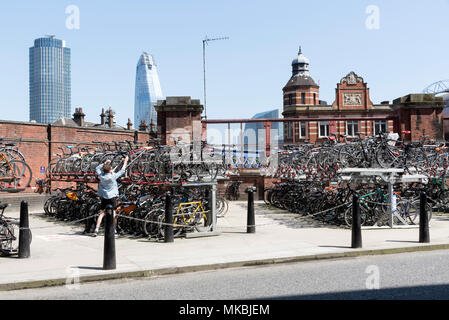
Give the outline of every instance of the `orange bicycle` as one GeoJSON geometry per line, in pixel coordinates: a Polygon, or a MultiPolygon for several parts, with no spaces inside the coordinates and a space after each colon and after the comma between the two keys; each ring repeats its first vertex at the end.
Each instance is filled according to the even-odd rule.
{"type": "Polygon", "coordinates": [[[4,153],[0,153],[0,191],[7,192],[17,192],[24,191],[30,184],[32,178],[32,174],[31,169],[27,163],[21,160],[10,160],[4,153]]]}

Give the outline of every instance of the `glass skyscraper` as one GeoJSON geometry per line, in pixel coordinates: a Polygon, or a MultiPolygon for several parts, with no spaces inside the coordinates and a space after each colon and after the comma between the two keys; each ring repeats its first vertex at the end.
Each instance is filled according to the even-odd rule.
{"type": "Polygon", "coordinates": [[[29,49],[29,83],[30,105],[30,120],[34,120],[39,123],[51,123],[63,117],[71,118],[71,55],[70,48],[66,48],[65,41],[56,39],[52,36],[47,37],[34,40],[34,46],[29,49]]]}
{"type": "Polygon", "coordinates": [[[134,125],[137,129],[143,119],[149,126],[152,121],[154,125],[154,130],[156,130],[157,120],[157,115],[154,106],[157,104],[157,100],[163,100],[163,97],[156,65],[153,56],[145,52],[140,57],[137,65],[136,72],[135,97],[134,114],[134,125]]]}

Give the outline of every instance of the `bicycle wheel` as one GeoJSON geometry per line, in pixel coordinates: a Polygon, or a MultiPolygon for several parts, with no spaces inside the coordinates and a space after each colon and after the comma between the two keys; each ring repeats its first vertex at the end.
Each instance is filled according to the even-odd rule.
{"type": "Polygon", "coordinates": [[[54,201],[54,197],[51,197],[47,199],[44,204],[44,212],[46,215],[50,215],[50,206],[53,201],[54,201]]]}
{"type": "Polygon", "coordinates": [[[22,161],[18,160],[13,160],[8,163],[2,163],[0,172],[3,179],[3,183],[0,183],[0,188],[8,192],[15,192],[22,191],[29,186],[32,178],[32,174],[31,169],[28,164],[22,161]]]}
{"type": "MultiPolygon", "coordinates": [[[[158,222],[158,232],[159,238],[165,238],[165,212],[163,209],[161,212],[161,215],[159,215],[157,220],[158,222]]],[[[174,225],[173,229],[174,237],[176,237],[180,235],[183,230],[183,228],[181,227],[175,227],[174,225]]],[[[178,220],[179,219],[174,218],[174,220],[173,224],[177,224],[178,220]]]]}
{"type": "Polygon", "coordinates": [[[202,212],[197,212],[195,215],[193,224],[194,228],[197,232],[206,232],[209,227],[207,224],[207,216],[202,212]]]}
{"type": "MultiPolygon", "coordinates": [[[[416,200],[412,202],[410,206],[414,208],[415,208],[415,210],[411,212],[407,213],[407,217],[412,224],[419,224],[420,220],[420,200],[416,200]]],[[[426,210],[428,217],[428,218],[429,223],[432,217],[432,208],[430,204],[428,202],[426,206],[426,210]]]]}
{"type": "MultiPolygon", "coordinates": [[[[0,254],[4,256],[8,256],[13,255],[18,253],[18,245],[19,225],[19,221],[13,221],[9,222],[2,220],[0,224],[0,241],[1,239],[0,248],[0,254]]],[[[30,240],[31,243],[31,237],[30,240]]]]}
{"type": "Polygon", "coordinates": [[[229,206],[227,200],[223,198],[217,198],[216,201],[216,207],[217,217],[224,217],[228,210],[229,206]]]}
{"type": "Polygon", "coordinates": [[[143,224],[143,230],[146,236],[150,236],[157,235],[158,231],[158,219],[163,213],[164,215],[164,211],[161,207],[156,209],[152,210],[146,214],[143,224]]]}
{"type": "Polygon", "coordinates": [[[215,181],[221,170],[221,165],[217,163],[209,163],[207,164],[206,165],[206,171],[207,171],[209,175],[208,180],[211,181],[215,181]]]}
{"type": "Polygon", "coordinates": [[[379,147],[376,152],[376,159],[378,163],[381,167],[385,169],[394,168],[401,164],[403,155],[401,153],[399,149],[399,148],[391,146],[382,146],[384,147],[379,147]]]}
{"type": "MultiPolygon", "coordinates": [[[[352,209],[353,211],[352,204],[351,206],[347,208],[344,214],[344,219],[346,223],[347,226],[351,227],[352,225],[352,209]]],[[[360,211],[361,225],[363,226],[365,225],[368,214],[368,210],[364,207],[362,206],[360,206],[360,211]]]]}
{"type": "Polygon", "coordinates": [[[4,151],[9,157],[10,160],[16,160],[25,161],[25,158],[21,152],[15,149],[11,148],[6,148],[4,151]]]}

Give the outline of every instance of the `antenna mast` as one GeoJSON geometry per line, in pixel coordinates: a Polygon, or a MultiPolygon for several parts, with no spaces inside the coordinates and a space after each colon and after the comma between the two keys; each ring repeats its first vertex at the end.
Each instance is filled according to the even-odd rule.
{"type": "Polygon", "coordinates": [[[225,37],[213,38],[211,39],[207,37],[207,34],[204,40],[202,40],[203,46],[203,75],[204,95],[204,107],[205,115],[204,117],[206,121],[207,119],[207,112],[206,93],[206,71],[205,52],[205,47],[208,42],[213,41],[225,40],[229,39],[229,37],[225,37]]]}

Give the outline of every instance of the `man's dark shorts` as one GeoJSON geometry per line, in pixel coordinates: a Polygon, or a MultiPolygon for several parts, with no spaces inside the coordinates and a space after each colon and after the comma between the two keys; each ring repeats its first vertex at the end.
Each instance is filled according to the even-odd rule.
{"type": "Polygon", "coordinates": [[[115,198],[109,199],[101,198],[100,210],[105,210],[108,205],[112,205],[113,210],[115,210],[117,207],[117,197],[113,197],[115,198]]]}

